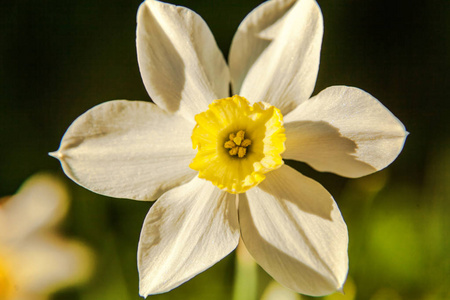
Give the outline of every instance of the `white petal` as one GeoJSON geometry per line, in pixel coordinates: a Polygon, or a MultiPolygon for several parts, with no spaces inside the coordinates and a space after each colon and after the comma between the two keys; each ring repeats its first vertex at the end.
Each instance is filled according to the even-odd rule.
{"type": "Polygon", "coordinates": [[[59,150],[51,155],[59,159],[66,175],[79,184],[93,191],[107,196],[140,200],[154,200],[164,192],[193,178],[196,172],[189,168],[189,164],[195,155],[190,138],[193,127],[189,122],[182,118],[165,112],[154,104],[148,102],[117,100],[101,104],[91,109],[74,121],[63,137],[59,150]]]}
{"type": "Polygon", "coordinates": [[[141,234],[138,251],[138,260],[140,279],[140,294],[145,297],[150,294],[166,292],[180,285],[213,265],[235,249],[239,240],[239,230],[235,202],[236,196],[222,191],[208,182],[196,177],[186,185],[176,188],[164,194],[152,207],[145,220],[141,234]]]}
{"type": "Polygon", "coordinates": [[[229,70],[209,28],[201,17],[187,8],[151,0],[146,0],[139,8],[137,19],[137,52],[140,71],[145,86],[152,100],[162,108],[170,112],[180,111],[186,118],[193,120],[194,115],[206,110],[208,105],[212,100],[227,97],[229,92],[229,70]]]}
{"type": "Polygon", "coordinates": [[[28,235],[41,229],[51,227],[61,220],[67,211],[69,198],[66,190],[63,184],[56,178],[48,174],[42,173],[31,177],[22,185],[17,194],[11,197],[0,205],[0,241],[9,243],[24,240],[28,235]]]}
{"type": "Polygon", "coordinates": [[[283,155],[284,158],[306,162],[319,171],[333,172],[345,177],[357,177],[364,176],[386,167],[395,159],[402,150],[407,133],[402,123],[385,107],[376,99],[366,92],[357,88],[342,86],[335,86],[326,89],[300,106],[285,117],[286,139],[286,151],[283,155]]]}
{"type": "Polygon", "coordinates": [[[320,9],[315,0],[274,0],[265,2],[250,13],[240,25],[232,43],[229,60],[234,92],[238,93],[253,102],[264,101],[278,107],[284,115],[311,96],[315,84],[319,66],[320,52],[323,33],[323,21],[320,9]]]}
{"type": "Polygon", "coordinates": [[[239,204],[239,215],[242,237],[248,250],[259,264],[276,280],[287,287],[299,293],[317,296],[331,293],[341,288],[345,280],[348,269],[348,258],[347,251],[348,241],[347,228],[339,210],[331,195],[318,183],[302,175],[290,167],[285,165],[278,170],[268,173],[266,178],[261,184],[247,192],[247,198],[241,196],[239,204]]]}

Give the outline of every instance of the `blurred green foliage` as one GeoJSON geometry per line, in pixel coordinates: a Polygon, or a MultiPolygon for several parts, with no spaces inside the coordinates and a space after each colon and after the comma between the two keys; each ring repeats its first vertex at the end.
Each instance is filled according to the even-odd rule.
{"type": "MultiPolygon", "coordinates": [[[[350,241],[350,276],[355,286],[355,299],[450,299],[448,283],[450,276],[449,240],[450,154],[449,122],[447,118],[448,106],[450,11],[450,1],[318,0],[324,16],[325,28],[320,70],[315,93],[331,85],[344,84],[359,87],[374,95],[400,119],[411,133],[400,156],[387,170],[361,179],[347,180],[331,174],[319,173],[302,164],[289,162],[304,173],[322,183],[334,196],[349,227],[350,241]]],[[[141,225],[151,203],[106,198],[87,191],[65,178],[57,161],[47,156],[47,152],[56,150],[63,134],[72,121],[92,106],[111,99],[149,100],[140,78],[135,51],[135,15],[140,1],[77,0],[68,2],[52,0],[6,2],[0,5],[0,195],[13,194],[23,181],[34,173],[43,170],[52,171],[65,179],[73,197],[72,207],[63,229],[69,235],[82,239],[94,248],[97,254],[97,270],[89,284],[60,292],[54,299],[121,299],[139,299],[136,253],[141,225]]],[[[225,57],[237,26],[249,11],[261,2],[253,0],[180,0],[171,2],[187,6],[200,14],[210,26],[225,57]]],[[[170,293],[150,297],[156,299],[231,299],[236,259],[234,253],[213,267],[170,293]]],[[[258,293],[259,297],[271,279],[264,271],[258,270],[258,293]]]]}

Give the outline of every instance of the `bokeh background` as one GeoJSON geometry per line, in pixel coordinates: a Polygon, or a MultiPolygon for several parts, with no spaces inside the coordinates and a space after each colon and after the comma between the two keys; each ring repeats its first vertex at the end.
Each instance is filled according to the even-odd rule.
{"type": "MultiPolygon", "coordinates": [[[[328,86],[342,84],[359,87],[374,95],[402,121],[410,133],[402,153],[389,168],[373,175],[358,179],[347,179],[331,174],[317,172],[302,164],[294,164],[297,169],[322,183],[334,196],[348,225],[350,238],[350,277],[354,285],[348,299],[355,293],[354,299],[450,299],[450,223],[449,219],[450,175],[449,77],[450,63],[450,1],[442,0],[416,1],[364,0],[318,0],[323,12],[325,28],[319,74],[314,95],[328,86]]],[[[86,285],[62,290],[53,299],[121,299],[139,299],[136,253],[141,225],[151,203],[103,197],[83,189],[65,177],[57,160],[47,156],[48,152],[56,150],[65,131],[74,119],[93,106],[111,99],[150,100],[141,81],[136,58],[135,41],[136,13],[140,0],[86,0],[68,1],[46,0],[3,1],[0,5],[0,196],[13,194],[24,180],[33,174],[43,170],[52,172],[65,181],[73,199],[70,210],[61,230],[69,236],[83,240],[96,251],[96,271],[86,285]]],[[[226,58],[234,31],[247,13],[262,2],[253,0],[178,0],[169,2],[189,7],[201,15],[209,25],[226,58]]],[[[234,253],[213,267],[170,293],[149,297],[153,299],[231,299],[236,266],[234,253]]],[[[264,271],[258,270],[258,298],[271,279],[264,271]]]]}

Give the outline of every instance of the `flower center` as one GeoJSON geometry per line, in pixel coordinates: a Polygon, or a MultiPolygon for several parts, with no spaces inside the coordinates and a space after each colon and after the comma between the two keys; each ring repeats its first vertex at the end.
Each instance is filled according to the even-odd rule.
{"type": "Polygon", "coordinates": [[[239,158],[243,158],[246,154],[247,150],[247,147],[251,145],[251,140],[249,139],[245,139],[245,131],[241,130],[236,133],[237,134],[231,133],[229,135],[229,139],[224,145],[225,148],[230,149],[228,153],[232,156],[236,156],[236,154],[239,158]]]}
{"type": "Polygon", "coordinates": [[[244,98],[236,95],[232,97],[216,100],[211,103],[206,111],[195,116],[196,124],[192,134],[192,141],[193,147],[198,149],[197,155],[190,164],[191,168],[199,172],[199,177],[210,181],[219,188],[231,193],[242,193],[258,184],[266,178],[264,174],[280,167],[283,163],[281,155],[285,148],[284,144],[285,138],[282,115],[278,109],[264,102],[255,103],[252,105],[244,98]]]}

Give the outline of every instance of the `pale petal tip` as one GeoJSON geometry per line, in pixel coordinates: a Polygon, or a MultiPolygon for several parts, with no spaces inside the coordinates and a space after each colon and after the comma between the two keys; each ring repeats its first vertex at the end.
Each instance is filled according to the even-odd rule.
{"type": "Polygon", "coordinates": [[[142,280],[140,277],[139,284],[139,295],[145,299],[150,293],[148,291],[144,290],[144,286],[143,285],[142,280]]]}
{"type": "Polygon", "coordinates": [[[171,289],[164,290],[152,288],[151,286],[145,285],[140,282],[139,293],[140,296],[145,299],[150,296],[153,295],[155,295],[167,292],[171,290],[171,289]]]}
{"type": "Polygon", "coordinates": [[[142,293],[144,292],[139,291],[139,295],[143,298],[145,298],[143,299],[147,298],[148,294],[146,293],[142,293]]]}
{"type": "Polygon", "coordinates": [[[55,158],[59,160],[63,158],[63,154],[58,150],[57,151],[51,152],[48,153],[48,155],[55,158]]]}
{"type": "Polygon", "coordinates": [[[144,277],[141,277],[141,273],[139,273],[139,294],[142,298],[146,299],[146,298],[151,295],[160,294],[168,291],[170,290],[166,290],[166,291],[156,288],[155,287],[155,286],[147,281],[144,280],[144,277]]]}
{"type": "Polygon", "coordinates": [[[344,286],[345,282],[345,280],[343,284],[342,282],[342,284],[336,291],[336,292],[341,294],[344,295],[345,295],[344,286]]]}

